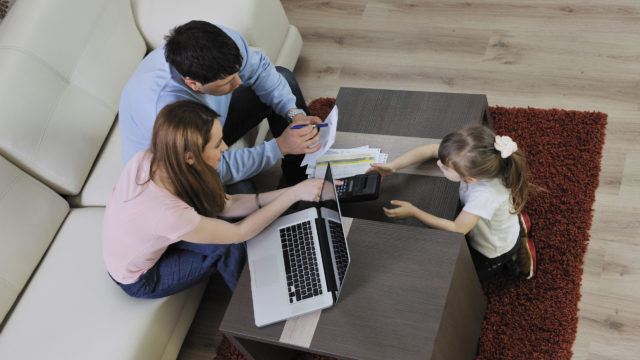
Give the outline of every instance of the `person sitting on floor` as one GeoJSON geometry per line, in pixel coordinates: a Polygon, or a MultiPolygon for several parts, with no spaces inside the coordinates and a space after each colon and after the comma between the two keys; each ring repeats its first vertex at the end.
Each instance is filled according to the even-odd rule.
{"type": "Polygon", "coordinates": [[[299,167],[305,154],[317,151],[320,147],[317,129],[313,125],[294,130],[289,127],[289,123],[306,124],[321,123],[320,119],[314,116],[307,116],[309,111],[294,75],[286,68],[274,66],[264,54],[255,48],[250,48],[245,39],[235,31],[203,21],[191,21],[173,29],[166,38],[166,44],[150,52],[140,64],[123,89],[119,109],[119,118],[125,163],[135,154],[149,146],[154,121],[159,111],[165,106],[178,100],[191,100],[204,104],[220,114],[225,143],[232,145],[266,117],[274,139],[253,147],[225,152],[217,169],[224,184],[231,184],[247,179],[276,164],[281,159],[285,185],[290,185],[306,179],[305,168],[299,167]]]}
{"type": "Polygon", "coordinates": [[[383,176],[392,174],[398,170],[431,159],[438,158],[437,164],[447,179],[460,183],[460,199],[464,207],[454,221],[443,219],[418,209],[409,202],[394,200],[390,202],[395,208],[382,208],[386,215],[393,218],[402,218],[413,217],[433,228],[466,234],[473,261],[480,279],[484,279],[505,271],[513,275],[519,274],[528,279],[534,276],[536,269],[536,257],[534,241],[527,236],[531,226],[528,216],[522,212],[532,186],[527,179],[527,166],[525,156],[509,136],[496,136],[491,129],[480,125],[467,127],[446,135],[440,143],[424,145],[411,150],[387,164],[373,164],[369,171],[377,171],[383,176]]]}
{"type": "Polygon", "coordinates": [[[106,206],[103,231],[103,254],[108,272],[115,282],[130,296],[144,298],[157,298],[167,296],[191,287],[218,270],[230,289],[234,289],[246,259],[246,248],[243,242],[255,236],[296,201],[318,201],[323,180],[309,179],[289,188],[258,194],[226,195],[216,169],[227,147],[223,139],[223,130],[218,114],[204,104],[188,101],[180,101],[163,107],[155,121],[150,148],[134,155],[125,167],[106,206]],[[223,219],[243,217],[242,221],[231,223],[223,219]]]}

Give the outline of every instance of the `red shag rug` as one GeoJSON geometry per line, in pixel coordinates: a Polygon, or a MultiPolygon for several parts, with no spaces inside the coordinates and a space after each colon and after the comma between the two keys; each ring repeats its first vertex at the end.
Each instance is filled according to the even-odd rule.
{"type": "MultiPolygon", "coordinates": [[[[546,190],[531,195],[526,207],[533,223],[531,235],[537,242],[538,272],[532,280],[496,278],[482,284],[489,300],[480,341],[478,359],[570,359],[577,328],[577,316],[584,257],[587,247],[592,219],[592,208],[598,183],[607,117],[604,113],[549,109],[490,107],[496,132],[500,135],[510,135],[527,154],[532,182],[546,190]]],[[[335,101],[332,97],[313,100],[310,106],[311,112],[323,118],[328,114],[335,101]]],[[[244,359],[225,339],[218,352],[218,360],[244,359]]],[[[329,359],[324,357],[302,355],[302,359],[329,359]]]]}

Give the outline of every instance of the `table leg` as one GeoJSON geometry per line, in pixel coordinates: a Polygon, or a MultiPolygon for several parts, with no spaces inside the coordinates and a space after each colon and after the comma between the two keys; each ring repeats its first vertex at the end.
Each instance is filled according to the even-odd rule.
{"type": "Polygon", "coordinates": [[[447,299],[447,303],[442,316],[441,325],[436,340],[431,360],[450,359],[474,359],[477,354],[477,348],[483,321],[487,300],[480,285],[466,242],[462,242],[447,299]]]}
{"type": "Polygon", "coordinates": [[[482,122],[483,125],[488,126],[488,127],[493,129],[493,120],[491,114],[489,110],[488,103],[485,97],[485,105],[483,113],[482,122]]]}

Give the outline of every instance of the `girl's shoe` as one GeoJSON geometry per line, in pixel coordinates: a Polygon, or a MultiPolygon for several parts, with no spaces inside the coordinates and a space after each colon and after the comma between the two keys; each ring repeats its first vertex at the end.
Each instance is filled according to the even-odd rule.
{"type": "Polygon", "coordinates": [[[519,219],[522,225],[523,225],[523,229],[526,237],[530,235],[532,224],[530,218],[527,213],[523,211],[519,215],[519,219]]]}
{"type": "Polygon", "coordinates": [[[537,269],[536,258],[536,250],[535,241],[529,237],[525,237],[523,240],[523,244],[522,248],[526,248],[522,253],[526,258],[526,262],[528,266],[522,274],[526,279],[531,279],[535,274],[537,269]]]}
{"type": "Polygon", "coordinates": [[[523,228],[524,236],[522,239],[522,244],[518,255],[519,259],[520,274],[527,279],[531,279],[535,275],[537,267],[536,266],[536,248],[535,241],[532,239],[531,234],[532,223],[526,211],[519,214],[519,219],[523,228]]]}

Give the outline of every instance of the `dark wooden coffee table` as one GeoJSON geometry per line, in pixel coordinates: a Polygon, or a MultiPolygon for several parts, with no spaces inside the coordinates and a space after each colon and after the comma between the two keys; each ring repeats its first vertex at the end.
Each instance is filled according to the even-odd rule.
{"type": "Polygon", "coordinates": [[[258,329],[254,324],[249,271],[245,268],[222,322],[220,329],[248,359],[285,359],[295,357],[295,350],[302,350],[318,354],[347,359],[472,359],[475,354],[486,302],[473,267],[464,237],[460,234],[424,228],[358,219],[354,219],[347,234],[352,261],[346,277],[341,296],[335,307],[258,329]]]}
{"type": "Polygon", "coordinates": [[[484,124],[492,127],[492,119],[487,110],[488,105],[486,96],[481,94],[444,93],[434,92],[408,91],[354,88],[344,88],[340,88],[335,104],[339,107],[339,131],[346,132],[440,139],[450,132],[471,124],[484,124]]]}
{"type": "MultiPolygon", "coordinates": [[[[487,100],[485,95],[351,88],[340,88],[336,101],[339,111],[338,133],[333,148],[350,148],[366,145],[376,148],[381,148],[383,153],[388,153],[390,160],[417,146],[429,143],[438,143],[447,134],[468,125],[477,124],[492,126],[492,121],[487,109],[487,100]]],[[[342,205],[344,216],[409,225],[423,226],[417,219],[392,219],[385,216],[382,207],[389,206],[389,200],[404,200],[409,201],[419,208],[440,217],[453,220],[458,212],[459,184],[446,180],[433,160],[417,166],[401,170],[399,174],[385,178],[381,185],[380,197],[374,201],[342,205]]]]}
{"type": "MultiPolygon", "coordinates": [[[[349,215],[346,228],[352,262],[337,306],[259,329],[254,324],[249,271],[245,268],[219,329],[250,359],[285,359],[293,357],[300,350],[347,359],[471,359],[475,354],[486,304],[463,235],[430,229],[414,220],[391,220],[383,216],[380,208],[394,198],[407,200],[426,210],[443,217],[454,219],[458,205],[458,186],[440,176],[433,162],[417,166],[385,179],[380,199],[373,202],[343,205],[343,215],[349,215]]],[[[368,145],[381,147],[392,158],[414,146],[428,142],[436,142],[448,132],[471,123],[490,123],[485,95],[457,94],[342,88],[337,98],[340,122],[335,148],[368,145]]]]}

